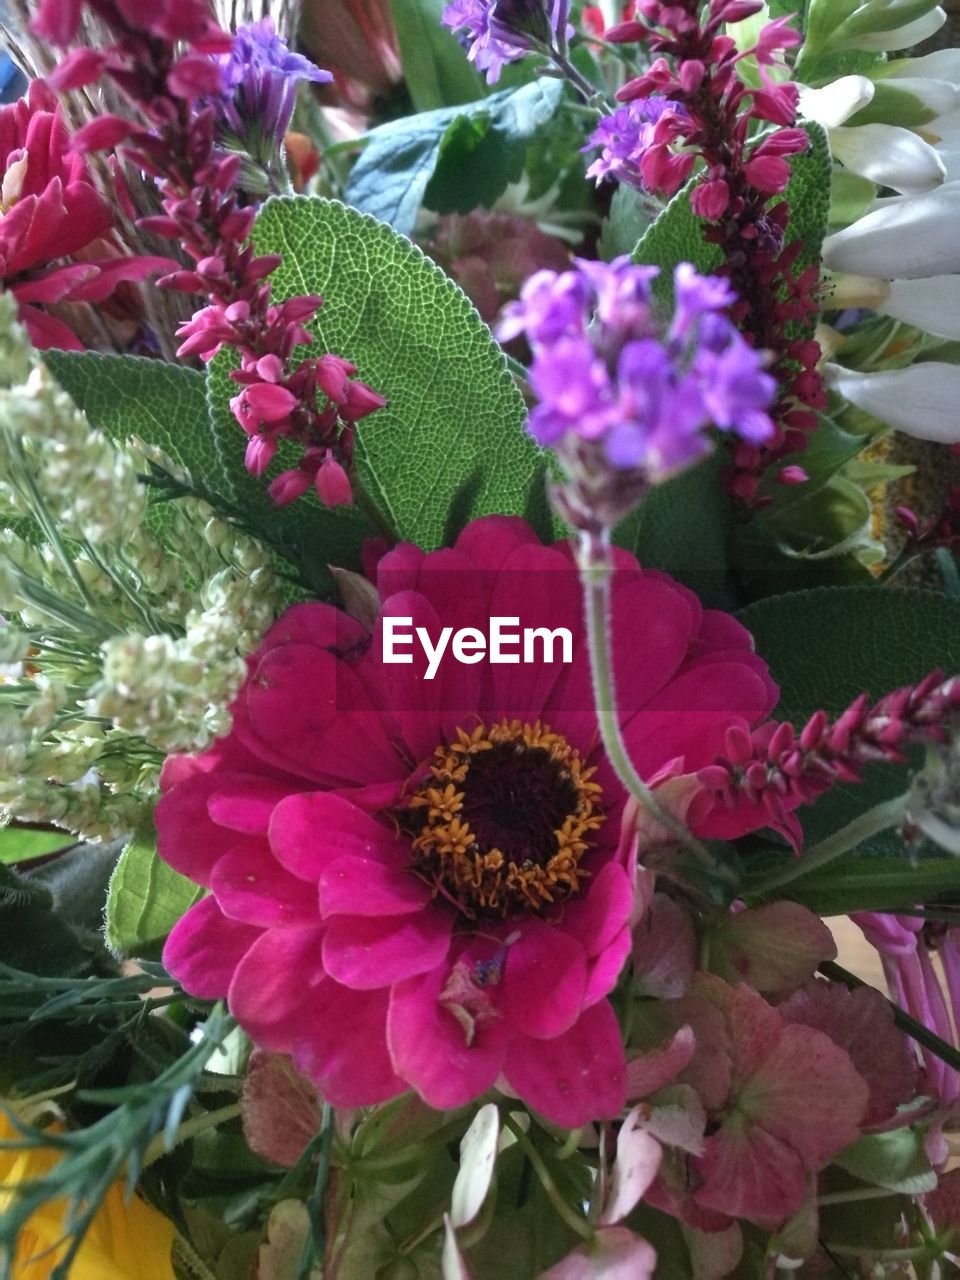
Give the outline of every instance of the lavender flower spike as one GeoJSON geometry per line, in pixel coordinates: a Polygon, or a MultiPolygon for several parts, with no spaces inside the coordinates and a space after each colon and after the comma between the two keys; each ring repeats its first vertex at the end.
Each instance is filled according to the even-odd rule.
{"type": "Polygon", "coordinates": [[[293,114],[297,85],[302,79],[325,84],[333,79],[332,74],[315,66],[309,59],[291,50],[276,30],[273,20],[268,17],[237,30],[232,51],[219,57],[223,84],[223,97],[217,104],[224,125],[241,140],[255,133],[261,136],[273,151],[280,146],[293,114]]]}

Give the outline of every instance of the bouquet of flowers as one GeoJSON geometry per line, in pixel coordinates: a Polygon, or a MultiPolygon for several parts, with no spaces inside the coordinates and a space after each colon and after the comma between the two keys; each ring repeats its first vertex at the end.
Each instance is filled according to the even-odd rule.
{"type": "Polygon", "coordinates": [[[930,0],[160,0],[11,0],[4,12],[6,105],[0,107],[0,1269],[2,1280],[715,1280],[778,1277],[947,1277],[960,1267],[960,299],[960,49],[934,46],[947,13],[930,0]],[[883,982],[836,946],[853,929],[883,982]]]}

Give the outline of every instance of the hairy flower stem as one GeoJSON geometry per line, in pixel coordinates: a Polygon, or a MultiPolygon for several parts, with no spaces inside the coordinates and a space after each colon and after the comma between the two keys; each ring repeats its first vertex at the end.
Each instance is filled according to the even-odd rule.
{"type": "Polygon", "coordinates": [[[634,767],[624,743],[618,719],[611,646],[611,580],[614,569],[608,529],[581,533],[578,551],[578,564],[583,588],[593,689],[601,736],[610,763],[627,792],[684,847],[703,859],[709,856],[707,848],[694,837],[687,827],[661,805],[634,767]]]}
{"type": "Polygon", "coordinates": [[[594,1233],[588,1222],[568,1204],[558,1189],[545,1163],[528,1135],[514,1119],[512,1115],[507,1114],[504,1119],[504,1124],[513,1134],[537,1175],[545,1193],[558,1214],[571,1229],[584,1240],[591,1240],[594,1233]]]}
{"type": "Polygon", "coordinates": [[[750,885],[750,897],[761,897],[830,863],[867,839],[901,823],[905,815],[908,797],[905,793],[872,808],[808,850],[787,866],[750,885]]]}

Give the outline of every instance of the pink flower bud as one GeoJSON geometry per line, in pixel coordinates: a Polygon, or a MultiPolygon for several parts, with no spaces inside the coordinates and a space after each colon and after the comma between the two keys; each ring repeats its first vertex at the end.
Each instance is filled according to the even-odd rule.
{"type": "Polygon", "coordinates": [[[717,179],[705,183],[695,188],[691,195],[691,207],[696,215],[710,221],[716,221],[726,212],[729,202],[729,189],[725,180],[717,179]]]}
{"type": "Polygon", "coordinates": [[[282,472],[268,485],[268,495],[276,505],[286,505],[300,497],[310,488],[312,480],[310,473],[298,468],[282,472]]]}
{"type": "Polygon", "coordinates": [[[276,384],[263,382],[250,386],[241,395],[241,400],[245,401],[244,412],[256,418],[258,422],[278,422],[286,418],[299,403],[298,398],[285,387],[276,384]]]}
{"type": "Polygon", "coordinates": [[[167,87],[170,93],[176,97],[191,101],[206,95],[216,95],[222,91],[222,74],[219,64],[202,54],[186,53],[175,62],[167,77],[167,87]]]}
{"type": "Polygon", "coordinates": [[[340,415],[349,422],[354,422],[387,405],[387,400],[360,380],[349,383],[347,403],[340,406],[340,415]]]}
{"type": "Polygon", "coordinates": [[[679,75],[679,81],[686,94],[693,95],[698,91],[703,80],[705,72],[704,64],[700,61],[695,59],[688,59],[680,64],[679,75]]]}
{"type": "Polygon", "coordinates": [[[113,149],[130,135],[132,127],[129,122],[116,115],[106,114],[90,121],[74,134],[71,145],[73,150],[80,153],[113,149]]]}
{"type": "Polygon", "coordinates": [[[324,507],[333,507],[341,505],[352,505],[353,497],[349,479],[344,469],[333,457],[332,453],[328,449],[314,479],[316,491],[324,507]]]}
{"type": "Polygon", "coordinates": [[[80,48],[72,52],[56,66],[46,78],[47,84],[56,91],[63,92],[77,89],[95,81],[100,77],[106,60],[103,54],[89,48],[80,48]]]}
{"type": "Polygon", "coordinates": [[[783,191],[789,181],[790,169],[787,161],[777,156],[763,155],[750,160],[744,167],[744,174],[748,182],[758,190],[767,194],[777,194],[783,191]]]}
{"type": "Polygon", "coordinates": [[[328,353],[316,360],[314,370],[318,386],[328,398],[338,404],[346,404],[349,394],[349,375],[356,373],[356,366],[340,357],[328,353]]]}
{"type": "Polygon", "coordinates": [[[731,24],[743,21],[761,11],[764,7],[763,0],[733,0],[725,5],[712,6],[725,23],[731,24]]]}
{"type": "Polygon", "coordinates": [[[257,360],[255,367],[257,374],[265,381],[269,383],[279,383],[283,376],[283,367],[279,358],[274,354],[269,354],[257,360]]]}
{"type": "Polygon", "coordinates": [[[244,462],[247,470],[257,476],[261,476],[269,466],[276,452],[277,446],[276,440],[273,436],[255,435],[250,438],[246,448],[244,462]]]}

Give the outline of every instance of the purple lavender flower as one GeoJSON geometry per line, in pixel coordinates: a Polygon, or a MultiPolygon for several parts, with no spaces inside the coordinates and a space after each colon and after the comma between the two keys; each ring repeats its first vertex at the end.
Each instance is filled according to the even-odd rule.
{"type": "Polygon", "coordinates": [[[302,79],[325,84],[333,79],[332,74],[315,66],[309,59],[291,50],[277,32],[273,20],[268,17],[237,30],[231,52],[220,56],[224,97],[217,103],[224,125],[240,139],[259,136],[273,152],[280,146],[293,114],[297,85],[302,79]]]}
{"type": "Polygon", "coordinates": [[[443,11],[442,22],[456,32],[461,32],[468,47],[468,58],[475,63],[477,69],[485,72],[489,85],[497,81],[504,65],[523,57],[536,44],[554,46],[561,31],[565,40],[573,33],[567,22],[570,0],[452,0],[443,11]]]}
{"type": "MultiPolygon", "coordinates": [[[[583,505],[583,493],[601,493],[603,471],[634,477],[625,488],[635,496],[638,477],[651,484],[696,461],[710,450],[708,427],[734,431],[752,443],[763,443],[774,430],[767,411],[776,393],[776,380],[764,370],[764,357],[749,346],[722,310],[736,299],[726,279],[698,275],[690,264],[680,264],[675,273],[676,302],[673,320],[664,334],[656,321],[650,286],[657,270],[620,258],[611,263],[575,261],[575,270],[562,273],[540,271],[529,280],[498,331],[501,338],[525,332],[534,354],[529,379],[539,402],[530,413],[529,429],[539,443],[556,449],[571,479],[579,484],[577,502],[583,505]]],[[[615,505],[605,492],[606,510],[615,505]]]]}
{"type": "Polygon", "coordinates": [[[675,117],[686,117],[686,112],[682,104],[661,96],[654,95],[644,99],[638,99],[602,118],[583,150],[587,152],[599,147],[602,151],[587,170],[587,177],[594,178],[599,184],[604,178],[612,177],[625,184],[641,190],[649,189],[641,169],[644,156],[656,141],[656,126],[665,114],[670,113],[675,117]]]}

